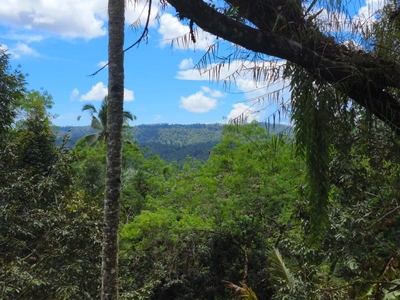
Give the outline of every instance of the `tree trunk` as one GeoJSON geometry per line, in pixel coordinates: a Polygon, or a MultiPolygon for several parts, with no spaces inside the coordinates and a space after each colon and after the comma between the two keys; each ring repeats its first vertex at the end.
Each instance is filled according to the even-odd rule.
{"type": "Polygon", "coordinates": [[[108,56],[109,66],[107,128],[106,130],[107,142],[105,195],[104,210],[103,244],[102,259],[102,284],[101,299],[118,299],[118,254],[119,250],[118,239],[119,217],[119,207],[121,183],[122,147],[123,103],[124,83],[124,56],[123,52],[124,36],[124,0],[108,0],[109,27],[109,35],[108,56]]]}

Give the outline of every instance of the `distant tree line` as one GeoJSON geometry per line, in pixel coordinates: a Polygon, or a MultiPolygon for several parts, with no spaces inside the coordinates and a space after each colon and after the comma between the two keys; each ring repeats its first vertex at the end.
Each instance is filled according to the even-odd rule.
{"type": "MultiPolygon", "coordinates": [[[[188,156],[203,162],[208,159],[210,150],[221,141],[222,137],[223,124],[219,123],[213,124],[191,124],[187,125],[177,124],[158,124],[140,125],[128,128],[127,131],[128,138],[137,142],[140,146],[148,149],[150,153],[158,155],[167,162],[174,162],[183,163],[188,156]]],[[[72,149],[82,137],[95,133],[95,129],[89,126],[72,126],[70,127],[54,127],[57,136],[56,143],[58,145],[62,142],[64,134],[68,134],[69,138],[65,146],[72,149]]],[[[276,125],[260,122],[260,126],[265,128],[270,134],[278,134],[291,135],[291,127],[286,125],[274,124],[276,125]]]]}

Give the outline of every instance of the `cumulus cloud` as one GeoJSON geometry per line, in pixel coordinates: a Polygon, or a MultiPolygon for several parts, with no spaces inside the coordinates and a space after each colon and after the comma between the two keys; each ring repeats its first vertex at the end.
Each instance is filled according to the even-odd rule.
{"type": "MultiPolygon", "coordinates": [[[[0,8],[0,24],[10,26],[14,33],[6,34],[9,39],[20,40],[26,42],[42,40],[45,35],[55,35],[64,38],[79,38],[90,39],[106,35],[106,22],[108,18],[107,7],[107,0],[92,0],[88,1],[76,0],[61,1],[61,0],[46,1],[42,0],[2,0],[0,8]],[[20,37],[25,34],[25,38],[20,37]]],[[[134,1],[128,1],[125,13],[125,22],[130,25],[134,23],[138,25],[144,25],[147,15],[146,1],[139,1],[139,3],[134,3],[134,1]]],[[[152,3],[152,11],[150,19],[150,26],[156,26],[156,17],[159,12],[159,0],[154,0],[152,3]]]]}
{"type": "MultiPolygon", "coordinates": [[[[96,85],[92,86],[91,90],[80,97],[80,101],[99,101],[103,100],[106,95],[108,94],[108,90],[106,86],[105,86],[103,82],[98,82],[96,85]]],[[[129,102],[134,100],[134,93],[132,90],[124,89],[124,101],[129,102]]],[[[72,92],[72,93],[76,98],[79,94],[79,90],[75,88],[72,92]]]]}
{"type": "Polygon", "coordinates": [[[91,100],[99,101],[103,100],[106,95],[108,94],[108,90],[106,86],[104,86],[103,82],[98,82],[96,85],[92,86],[91,90],[85,94],[84,93],[81,97],[81,101],[93,101],[91,100]]]}
{"type": "Polygon", "coordinates": [[[225,94],[218,90],[213,90],[206,86],[202,86],[200,91],[187,97],[181,97],[180,103],[180,107],[188,111],[196,113],[204,113],[209,111],[213,109],[217,106],[217,102],[216,98],[221,98],[225,96],[225,94]]]}
{"type": "Polygon", "coordinates": [[[246,121],[249,122],[250,122],[257,119],[253,108],[243,103],[238,103],[233,105],[233,108],[227,117],[228,121],[230,121],[241,116],[243,116],[246,121]]]}
{"type": "Polygon", "coordinates": [[[162,37],[160,44],[161,48],[171,44],[173,39],[177,42],[173,43],[183,49],[191,48],[190,49],[206,50],[215,42],[215,37],[205,32],[199,28],[196,29],[196,41],[195,45],[191,40],[188,34],[189,34],[190,30],[189,26],[183,24],[175,17],[168,13],[164,13],[160,19],[160,26],[158,30],[162,37]]]}
{"type": "Polygon", "coordinates": [[[87,39],[105,35],[106,31],[104,21],[107,14],[107,2],[104,0],[80,1],[82,0],[57,1],[25,0],[16,1],[14,0],[3,0],[0,9],[0,23],[17,28],[23,28],[26,30],[37,30],[46,32],[64,37],[71,38],[81,37],[87,39]]]}
{"type": "Polygon", "coordinates": [[[194,65],[192,58],[188,58],[190,59],[183,59],[179,65],[179,69],[183,70],[188,69],[193,67],[194,65]]]}
{"type": "Polygon", "coordinates": [[[180,107],[190,112],[199,113],[205,113],[213,109],[217,106],[217,100],[213,98],[209,97],[206,96],[203,91],[200,91],[187,97],[181,97],[180,102],[180,107]]]}

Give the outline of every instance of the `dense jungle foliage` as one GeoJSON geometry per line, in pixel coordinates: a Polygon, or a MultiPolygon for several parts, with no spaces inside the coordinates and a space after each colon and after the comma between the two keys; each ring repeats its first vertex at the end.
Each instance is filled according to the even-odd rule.
{"type": "MultiPolygon", "coordinates": [[[[327,208],[329,224],[320,246],[310,247],[310,214],[308,203],[306,166],[293,140],[274,135],[258,124],[228,125],[223,128],[221,141],[210,151],[208,159],[204,162],[188,158],[183,165],[166,162],[154,154],[150,154],[126,134],[127,140],[123,146],[123,165],[120,234],[120,299],[398,299],[400,295],[399,253],[400,209],[400,153],[398,137],[379,121],[355,106],[346,116],[334,123],[336,135],[331,140],[329,168],[329,200],[327,208]],[[350,123],[353,129],[343,131],[350,123]]],[[[44,91],[27,91],[24,75],[10,68],[7,54],[0,54],[0,281],[0,299],[98,299],[100,284],[102,209],[104,194],[105,144],[100,142],[90,147],[82,138],[72,150],[65,147],[67,140],[57,147],[48,110],[52,104],[51,96],[44,91]]]]}

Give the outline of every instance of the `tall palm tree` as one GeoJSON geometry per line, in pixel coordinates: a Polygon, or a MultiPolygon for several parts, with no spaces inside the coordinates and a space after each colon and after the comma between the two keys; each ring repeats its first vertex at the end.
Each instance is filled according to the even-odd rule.
{"type": "MultiPolygon", "coordinates": [[[[92,118],[91,125],[92,128],[98,131],[98,132],[84,136],[83,139],[85,139],[88,145],[93,145],[98,142],[105,142],[107,139],[107,122],[108,100],[108,96],[105,96],[98,111],[93,104],[85,104],[82,109],[82,111],[88,111],[92,118]]],[[[131,121],[136,120],[136,116],[131,113],[132,112],[127,111],[123,111],[123,121],[124,125],[128,125],[129,120],[131,121]]],[[[78,119],[79,120],[81,116],[79,116],[78,119]]]]}
{"type": "Polygon", "coordinates": [[[124,120],[123,102],[124,90],[124,42],[125,0],[108,0],[108,14],[109,18],[108,27],[109,31],[108,38],[108,59],[109,63],[108,74],[108,94],[110,98],[108,103],[109,109],[107,115],[107,131],[109,134],[107,137],[105,192],[104,211],[102,262],[102,267],[101,271],[102,277],[101,300],[118,300],[118,261],[119,245],[118,241],[120,217],[119,213],[120,207],[121,181],[122,157],[122,131],[124,120]]]}

